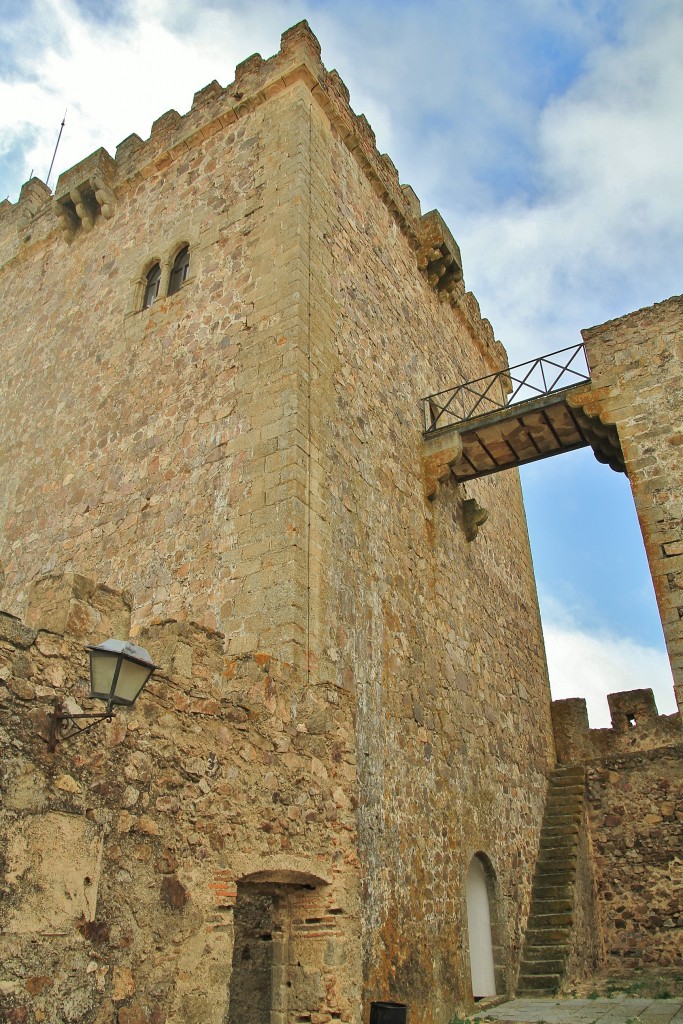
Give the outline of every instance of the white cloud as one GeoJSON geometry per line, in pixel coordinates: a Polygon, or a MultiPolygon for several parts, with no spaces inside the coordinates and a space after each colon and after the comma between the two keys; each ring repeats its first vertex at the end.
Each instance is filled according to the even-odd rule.
{"type": "Polygon", "coordinates": [[[516,197],[469,220],[463,233],[470,282],[487,312],[492,312],[497,332],[516,356],[537,354],[540,336],[544,352],[577,340],[577,330],[680,291],[683,247],[683,133],[680,129],[680,111],[683,106],[683,8],[670,0],[661,0],[644,20],[634,7],[618,39],[587,53],[584,71],[564,94],[548,102],[539,117],[537,178],[541,189],[528,201],[516,197]]]}
{"type": "MultiPolygon", "coordinates": [[[[31,126],[37,139],[24,155],[25,178],[32,167],[42,179],[47,174],[62,116],[67,108],[66,124],[51,185],[60,171],[68,168],[102,145],[113,155],[117,144],[134,131],[147,138],[153,121],[172,107],[183,113],[189,109],[194,92],[216,77],[224,86],[233,79],[235,66],[253,51],[255,42],[265,44],[265,57],[278,49],[280,32],[291,23],[286,2],[242,10],[193,8],[163,0],[147,0],[114,26],[84,19],[72,0],[36,0],[32,22],[51,25],[51,32],[29,40],[31,26],[23,23],[23,33],[6,31],[2,44],[12,57],[16,68],[0,84],[0,156],[9,150],[17,133],[31,126]],[[25,37],[30,44],[25,51],[22,44],[25,37]]],[[[6,182],[0,190],[16,198],[21,182],[6,182]]]]}
{"type": "Polygon", "coordinates": [[[545,614],[543,625],[552,695],[554,699],[581,697],[586,699],[590,724],[594,728],[607,728],[611,725],[606,694],[634,689],[651,688],[660,714],[673,714],[677,709],[670,666],[667,655],[662,651],[639,644],[628,638],[605,633],[593,634],[577,627],[569,610],[547,596],[544,600],[545,614]]]}

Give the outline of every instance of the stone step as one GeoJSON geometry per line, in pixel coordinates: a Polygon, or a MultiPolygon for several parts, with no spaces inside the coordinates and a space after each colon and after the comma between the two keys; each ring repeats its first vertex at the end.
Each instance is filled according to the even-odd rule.
{"type": "Polygon", "coordinates": [[[560,862],[556,861],[538,862],[536,868],[534,879],[534,885],[555,886],[562,885],[569,886],[573,885],[575,874],[575,864],[567,867],[563,867],[560,862]]]}
{"type": "Polygon", "coordinates": [[[565,927],[557,926],[543,928],[527,929],[525,939],[527,944],[534,946],[542,946],[563,945],[567,944],[570,936],[570,927],[565,927]]]}
{"type": "Polygon", "coordinates": [[[580,831],[582,816],[581,812],[574,815],[563,815],[553,818],[550,823],[546,821],[542,827],[541,832],[541,838],[552,837],[555,835],[566,835],[571,836],[576,839],[580,831]]]}
{"type": "Polygon", "coordinates": [[[578,852],[576,843],[557,846],[541,846],[538,853],[537,864],[555,862],[565,859],[570,860],[577,857],[578,852]]]}
{"type": "Polygon", "coordinates": [[[562,824],[567,822],[558,819],[568,818],[570,819],[580,818],[583,804],[579,802],[570,802],[566,800],[557,800],[545,809],[543,825],[546,826],[556,824],[562,824]]]}
{"type": "Polygon", "coordinates": [[[581,815],[571,816],[565,815],[560,819],[555,819],[551,825],[544,825],[541,831],[541,838],[552,837],[553,833],[546,830],[555,829],[563,829],[566,831],[557,833],[560,835],[567,835],[572,836],[577,842],[581,824],[581,815]],[[572,832],[573,828],[577,832],[572,832]]]}
{"type": "Polygon", "coordinates": [[[567,913],[573,911],[573,901],[570,897],[544,899],[538,898],[536,892],[533,894],[531,916],[556,913],[567,913]]]}
{"type": "Polygon", "coordinates": [[[548,789],[547,794],[547,798],[565,796],[569,797],[583,799],[585,791],[585,780],[580,779],[568,780],[559,785],[551,784],[548,789]]]}
{"type": "Polygon", "coordinates": [[[520,970],[520,976],[541,975],[555,975],[562,976],[565,971],[566,961],[564,958],[556,957],[553,959],[535,960],[528,960],[525,958],[522,962],[520,970]]]}
{"type": "Polygon", "coordinates": [[[541,847],[545,844],[569,844],[576,843],[579,830],[579,823],[570,822],[572,823],[563,823],[559,826],[553,825],[543,825],[541,832],[541,847]]]}
{"type": "Polygon", "coordinates": [[[585,784],[584,780],[563,780],[561,784],[551,783],[548,792],[548,797],[553,797],[559,795],[576,795],[582,798],[585,790],[585,784]]]}
{"type": "Polygon", "coordinates": [[[539,878],[533,889],[533,894],[532,898],[534,903],[538,900],[539,902],[561,900],[573,905],[573,888],[569,883],[560,885],[545,884],[544,878],[539,878]]]}
{"type": "Polygon", "coordinates": [[[572,823],[553,825],[544,825],[542,831],[543,837],[551,838],[557,836],[571,836],[575,838],[579,835],[579,825],[572,823]]]}
{"type": "Polygon", "coordinates": [[[570,846],[554,847],[544,847],[539,850],[537,862],[537,866],[548,865],[550,870],[556,871],[558,863],[566,861],[568,865],[573,861],[576,861],[578,852],[575,844],[570,846]]]}
{"type": "Polygon", "coordinates": [[[578,813],[583,805],[582,799],[565,796],[551,796],[547,799],[544,815],[544,823],[549,819],[559,813],[578,813]]]}
{"type": "Polygon", "coordinates": [[[577,844],[570,844],[569,846],[553,847],[540,847],[539,852],[538,863],[575,858],[577,853],[577,844]]]}
{"type": "Polygon", "coordinates": [[[556,957],[566,961],[570,947],[566,944],[553,944],[549,945],[531,945],[525,946],[523,962],[545,961],[550,960],[556,957]]]}
{"type": "MultiPolygon", "coordinates": [[[[537,873],[532,892],[532,903],[534,901],[537,886],[543,890],[552,889],[556,890],[561,889],[569,893],[568,898],[573,900],[573,893],[575,873],[555,873],[551,876],[537,873]]],[[[541,893],[541,899],[545,893],[541,893]]]]}
{"type": "Polygon", "coordinates": [[[580,823],[582,814],[581,807],[570,812],[565,810],[551,813],[546,812],[542,828],[549,828],[561,826],[573,826],[578,827],[580,823]]]}
{"type": "Polygon", "coordinates": [[[565,912],[542,914],[531,913],[528,923],[528,928],[533,931],[540,929],[551,928],[565,926],[571,926],[573,922],[573,913],[565,912]]]}
{"type": "Polygon", "coordinates": [[[556,974],[534,975],[525,975],[519,977],[517,989],[517,995],[535,995],[543,993],[547,993],[552,994],[558,991],[560,984],[560,976],[556,974]]]}
{"type": "Polygon", "coordinates": [[[577,844],[577,839],[575,834],[570,834],[548,835],[543,829],[539,850],[558,849],[573,849],[577,844]]]}

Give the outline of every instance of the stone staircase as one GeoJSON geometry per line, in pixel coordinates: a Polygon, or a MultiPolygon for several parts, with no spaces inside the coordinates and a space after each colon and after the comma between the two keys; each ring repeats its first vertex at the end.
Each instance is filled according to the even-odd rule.
{"type": "Polygon", "coordinates": [[[529,996],[553,994],[557,992],[566,967],[570,946],[570,935],[573,922],[574,894],[579,841],[579,832],[583,808],[585,784],[585,770],[583,766],[556,768],[550,778],[529,916],[516,994],[529,996]]]}

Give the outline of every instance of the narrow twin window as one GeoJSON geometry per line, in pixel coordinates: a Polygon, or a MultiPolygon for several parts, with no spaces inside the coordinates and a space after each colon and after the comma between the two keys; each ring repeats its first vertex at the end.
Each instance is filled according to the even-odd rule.
{"type": "Polygon", "coordinates": [[[150,307],[158,296],[161,274],[161,268],[159,263],[155,263],[146,275],[146,285],[144,295],[143,308],[145,309],[150,307]]]}
{"type": "Polygon", "coordinates": [[[180,290],[182,285],[188,277],[190,261],[189,246],[185,246],[176,256],[170,278],[168,294],[171,295],[180,290]]]}
{"type": "MultiPolygon", "coordinates": [[[[170,275],[167,294],[171,295],[179,291],[189,275],[190,261],[190,248],[186,244],[176,255],[170,275]]],[[[151,267],[146,276],[142,308],[147,309],[152,305],[159,295],[162,275],[161,265],[158,261],[151,267]]]]}

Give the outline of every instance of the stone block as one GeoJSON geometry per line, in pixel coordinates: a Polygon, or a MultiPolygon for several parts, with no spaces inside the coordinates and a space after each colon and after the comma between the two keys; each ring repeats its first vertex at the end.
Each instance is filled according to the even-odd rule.
{"type": "Polygon", "coordinates": [[[127,639],[130,632],[131,599],[127,594],[120,593],[78,574],[71,573],[41,577],[30,586],[26,621],[29,626],[57,634],[67,634],[95,644],[110,638],[127,639]]]}

